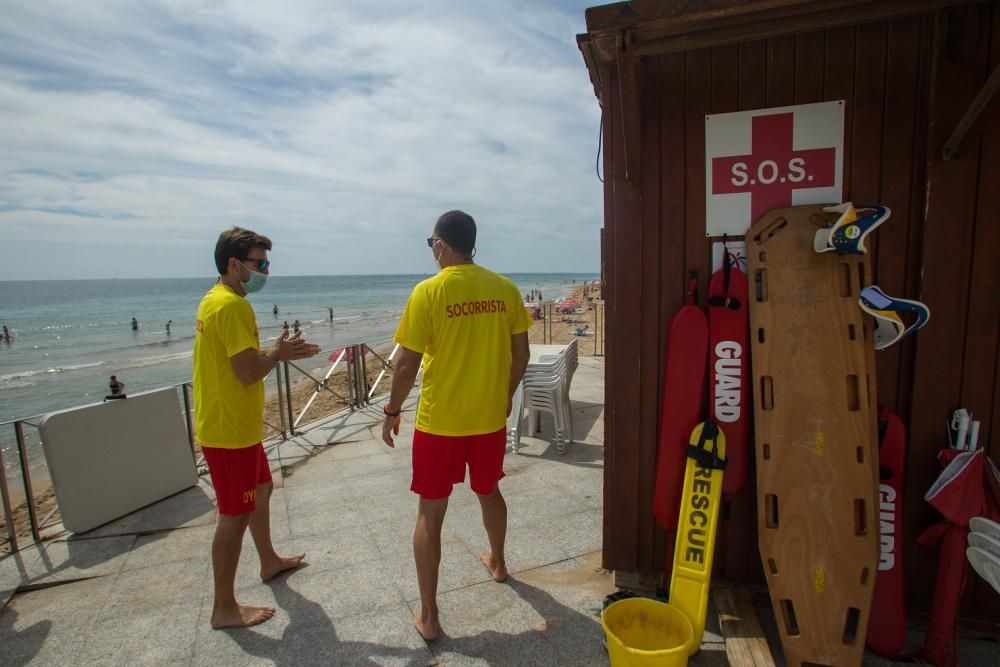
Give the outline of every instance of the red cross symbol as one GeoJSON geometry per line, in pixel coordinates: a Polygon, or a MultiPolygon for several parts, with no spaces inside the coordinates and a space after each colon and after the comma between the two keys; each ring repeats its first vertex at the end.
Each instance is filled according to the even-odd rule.
{"type": "Polygon", "coordinates": [[[771,209],[792,206],[792,190],[826,187],[835,185],[835,163],[836,151],[834,147],[793,151],[793,112],[752,117],[751,155],[712,158],[712,194],[751,193],[751,223],[771,209]]]}

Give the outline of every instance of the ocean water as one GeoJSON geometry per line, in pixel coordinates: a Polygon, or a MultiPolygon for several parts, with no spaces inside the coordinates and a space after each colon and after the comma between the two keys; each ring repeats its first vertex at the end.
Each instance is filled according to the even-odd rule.
{"type": "MultiPolygon", "coordinates": [[[[214,278],[130,279],[75,281],[0,281],[0,325],[7,325],[14,337],[10,345],[0,340],[0,422],[98,402],[108,393],[109,376],[115,373],[130,394],[190,381],[195,312],[202,296],[215,282],[214,278]],[[130,329],[133,316],[141,323],[137,332],[130,329]],[[172,320],[171,334],[166,332],[166,321],[172,320]]],[[[324,352],[308,362],[315,368],[325,367],[329,352],[348,343],[389,341],[412,287],[428,275],[399,275],[391,276],[272,276],[263,290],[248,297],[256,312],[262,347],[280,335],[282,322],[299,320],[305,337],[320,345],[324,352]],[[279,316],[272,315],[273,305],[278,304],[279,316]],[[334,317],[331,323],[328,308],[333,308],[334,317]]],[[[547,299],[567,294],[576,282],[596,279],[598,274],[509,274],[523,293],[539,288],[547,299]]],[[[7,445],[13,428],[0,425],[0,443],[7,445]]]]}

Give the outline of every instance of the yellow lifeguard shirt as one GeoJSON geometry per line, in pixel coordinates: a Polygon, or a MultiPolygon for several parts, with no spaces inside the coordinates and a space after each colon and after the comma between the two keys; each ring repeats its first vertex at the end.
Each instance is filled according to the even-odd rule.
{"type": "Polygon", "coordinates": [[[197,440],[204,446],[231,449],[243,448],[261,442],[263,435],[264,386],[262,381],[247,386],[236,377],[230,358],[247,349],[259,349],[259,338],[254,312],[249,302],[224,284],[218,283],[205,294],[198,308],[193,356],[193,389],[197,440]]]}
{"type": "Polygon", "coordinates": [[[472,263],[448,267],[415,286],[404,310],[393,340],[404,347],[423,354],[423,375],[415,428],[427,433],[449,436],[459,436],[491,433],[505,427],[511,359],[511,336],[527,331],[530,325],[518,288],[508,279],[472,263]]]}

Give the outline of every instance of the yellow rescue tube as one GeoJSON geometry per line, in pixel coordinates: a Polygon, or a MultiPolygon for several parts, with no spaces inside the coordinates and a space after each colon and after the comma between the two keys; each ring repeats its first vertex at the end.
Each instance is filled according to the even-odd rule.
{"type": "Polygon", "coordinates": [[[725,435],[715,422],[707,421],[697,425],[692,432],[687,449],[687,458],[670,585],[669,603],[685,614],[691,622],[693,629],[692,641],[688,648],[690,656],[699,650],[705,626],[717,526],[725,463],[725,435]]]}

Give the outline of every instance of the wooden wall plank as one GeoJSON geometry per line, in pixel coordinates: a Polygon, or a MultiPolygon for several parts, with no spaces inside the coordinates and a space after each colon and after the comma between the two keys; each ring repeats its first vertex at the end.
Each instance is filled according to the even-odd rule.
{"type": "Polygon", "coordinates": [[[687,271],[698,271],[699,306],[705,307],[710,270],[710,243],[705,234],[705,116],[711,111],[712,49],[701,49],[686,53],[685,87],[686,93],[685,125],[686,161],[685,192],[686,202],[685,229],[685,261],[687,271]]]}
{"type": "MultiPolygon", "coordinates": [[[[851,133],[844,139],[850,142],[854,159],[850,171],[845,174],[844,199],[859,205],[878,203],[880,199],[880,190],[883,114],[885,94],[885,75],[887,26],[884,22],[859,26],[857,30],[856,51],[856,61],[859,65],[855,75],[853,96],[854,120],[851,133]]],[[[877,233],[868,237],[866,244],[870,252],[876,253],[877,233]]]]}
{"type": "Polygon", "coordinates": [[[825,34],[822,30],[795,35],[795,85],[794,94],[795,104],[804,104],[824,101],[824,76],[825,34]]]}
{"type": "MultiPolygon", "coordinates": [[[[874,282],[890,295],[916,299],[917,285],[909,280],[911,266],[917,266],[918,258],[910,256],[911,250],[908,246],[910,226],[920,223],[919,209],[914,211],[910,209],[916,126],[917,91],[919,62],[913,56],[920,48],[920,17],[909,17],[892,21],[888,27],[888,42],[886,59],[880,199],[878,203],[889,206],[893,216],[877,230],[878,244],[871,249],[874,254],[874,282]]],[[[904,395],[899,385],[903,347],[896,345],[877,354],[877,396],[879,403],[885,404],[898,414],[904,395]]]]}
{"type": "MultiPolygon", "coordinates": [[[[970,409],[976,419],[982,421],[980,440],[995,462],[1000,450],[989,436],[997,430],[995,419],[989,420],[996,401],[1000,353],[997,342],[1000,336],[1000,265],[997,261],[997,251],[1000,247],[1000,190],[995,185],[1000,182],[1000,120],[994,117],[992,121],[983,119],[978,181],[979,186],[970,269],[969,299],[962,384],[962,406],[970,409]]],[[[965,602],[967,607],[975,607],[978,613],[994,618],[1000,618],[1000,597],[977,576],[970,576],[965,602]]],[[[1000,62],[1000,13],[993,8],[991,52],[985,67],[980,70],[980,85],[1000,62]]],[[[979,139],[973,131],[964,141],[971,144],[979,139]]]]}
{"type": "MultiPolygon", "coordinates": [[[[748,478],[744,490],[733,499],[729,508],[729,520],[731,527],[740,524],[745,527],[746,535],[742,549],[738,545],[739,535],[731,529],[725,560],[725,576],[734,580],[764,582],[764,575],[758,545],[757,533],[756,468],[755,444],[751,436],[748,453],[748,478]],[[741,558],[744,564],[738,563],[741,558]]],[[[739,110],[759,109],[766,107],[767,83],[767,44],[763,40],[740,45],[739,88],[739,110]]],[[[754,410],[748,409],[748,416],[751,420],[750,433],[754,432],[752,421],[754,410]]]]}
{"type": "MultiPolygon", "coordinates": [[[[637,271],[618,270],[611,290],[615,327],[608,341],[613,350],[606,378],[610,378],[614,390],[611,396],[610,408],[614,415],[613,427],[614,487],[611,497],[605,499],[613,514],[611,537],[614,546],[612,567],[616,569],[634,569],[636,565],[638,522],[638,466],[637,449],[634,444],[638,439],[639,405],[638,386],[635,380],[639,374],[640,359],[634,352],[639,346],[638,328],[633,324],[639,320],[640,277],[637,271]]],[[[611,143],[613,172],[609,177],[613,180],[613,222],[609,235],[615,252],[634,252],[640,243],[638,186],[626,181],[624,143],[621,139],[623,118],[617,102],[611,104],[615,140],[611,143]]],[[[617,97],[617,72],[612,71],[612,99],[617,97]]]]}
{"type": "Polygon", "coordinates": [[[767,39],[766,82],[766,107],[773,107],[792,105],[794,101],[795,79],[795,36],[783,36],[767,39]]]}
{"type": "Polygon", "coordinates": [[[739,44],[738,110],[752,110],[764,108],[766,104],[766,81],[767,43],[763,40],[739,44]]]}
{"type": "MultiPolygon", "coordinates": [[[[759,560],[755,548],[751,554],[747,547],[749,543],[756,541],[755,524],[755,500],[749,489],[745,489],[733,499],[724,500],[720,510],[722,519],[719,524],[713,568],[713,576],[744,581],[749,575],[750,566],[749,557],[759,560]]],[[[739,94],[742,78],[739,46],[712,48],[712,93],[711,114],[717,114],[739,111],[739,94]]],[[[761,76],[757,84],[762,92],[764,80],[761,60],[755,65],[761,76]]],[[[707,292],[704,298],[707,309],[707,292]]]]}
{"type": "Polygon", "coordinates": [[[711,105],[710,110],[712,114],[733,112],[738,110],[739,79],[739,47],[733,46],[716,47],[711,50],[712,63],[711,70],[711,105]]]}
{"type": "Polygon", "coordinates": [[[857,30],[854,26],[827,31],[825,42],[824,77],[825,100],[845,100],[845,132],[843,172],[845,176],[851,173],[853,163],[852,144],[849,140],[853,133],[854,105],[855,48],[857,30]]]}
{"type": "Polygon", "coordinates": [[[964,7],[939,13],[935,21],[933,54],[935,75],[931,85],[930,139],[928,145],[927,199],[922,260],[923,274],[920,299],[930,307],[936,326],[927,326],[917,335],[906,486],[907,505],[904,511],[904,540],[908,586],[915,607],[926,609],[930,604],[936,565],[936,551],[917,548],[915,538],[935,519],[932,510],[921,499],[940,471],[935,454],[945,444],[942,425],[952,410],[960,404],[962,383],[961,325],[966,321],[968,309],[969,261],[972,250],[979,151],[977,142],[969,142],[957,159],[945,162],[941,157],[942,146],[978,90],[979,73],[986,54],[990,26],[981,24],[978,7],[964,7]],[[948,35],[961,34],[962,39],[948,39],[948,35]]]}
{"type": "Polygon", "coordinates": [[[602,231],[602,263],[606,272],[604,285],[606,342],[605,347],[606,378],[605,385],[605,462],[603,503],[602,564],[604,568],[615,569],[626,567],[629,561],[628,557],[621,552],[619,533],[627,527],[617,519],[618,503],[619,471],[615,461],[618,450],[627,447],[627,443],[616,443],[614,430],[615,382],[612,372],[617,362],[617,349],[614,342],[621,323],[615,313],[615,286],[617,279],[616,247],[614,242],[615,212],[615,177],[616,127],[614,108],[617,94],[615,67],[605,64],[603,73],[602,104],[604,201],[604,227],[602,231]]]}
{"type": "MultiPolygon", "coordinates": [[[[662,398],[666,343],[671,319],[684,302],[686,214],[685,183],[687,148],[685,144],[686,128],[685,103],[685,57],[683,53],[661,56],[660,107],[661,111],[660,128],[661,178],[658,196],[661,214],[661,256],[659,268],[660,306],[657,313],[660,345],[656,367],[658,374],[656,405],[662,406],[662,398]]],[[[662,572],[666,550],[667,534],[663,529],[656,528],[656,546],[654,558],[646,570],[662,572]]],[[[659,419],[659,408],[655,413],[659,419]]]]}
{"type": "MultiPolygon", "coordinates": [[[[620,271],[614,287],[615,319],[622,323],[615,331],[615,364],[611,372],[615,388],[614,409],[615,413],[614,434],[616,443],[630,443],[616,449],[617,497],[612,500],[617,504],[617,518],[624,526],[618,531],[622,549],[633,568],[636,561],[638,528],[638,506],[640,502],[638,449],[635,444],[639,442],[639,387],[636,381],[640,374],[641,360],[635,352],[640,346],[639,328],[634,324],[641,320],[641,273],[633,270],[620,271]]],[[[633,256],[641,244],[640,215],[640,194],[638,184],[627,182],[625,171],[625,158],[622,141],[615,144],[615,225],[613,232],[615,247],[633,256]]],[[[622,122],[621,108],[616,107],[617,122],[622,122]]]]}
{"type": "MultiPolygon", "coordinates": [[[[655,519],[652,506],[655,478],[659,415],[658,390],[660,372],[658,368],[660,333],[657,318],[646,316],[640,319],[641,346],[638,351],[641,362],[639,378],[640,414],[638,449],[639,481],[638,513],[638,562],[655,562],[655,519]]],[[[655,57],[642,60],[640,64],[642,145],[641,158],[641,192],[646,193],[655,192],[660,186],[660,114],[659,59],[655,57]]],[[[658,274],[661,253],[660,238],[661,222],[659,197],[643,196],[641,206],[641,243],[638,249],[641,274],[644,278],[641,282],[641,298],[643,304],[660,304],[659,281],[644,279],[658,274]]]]}

